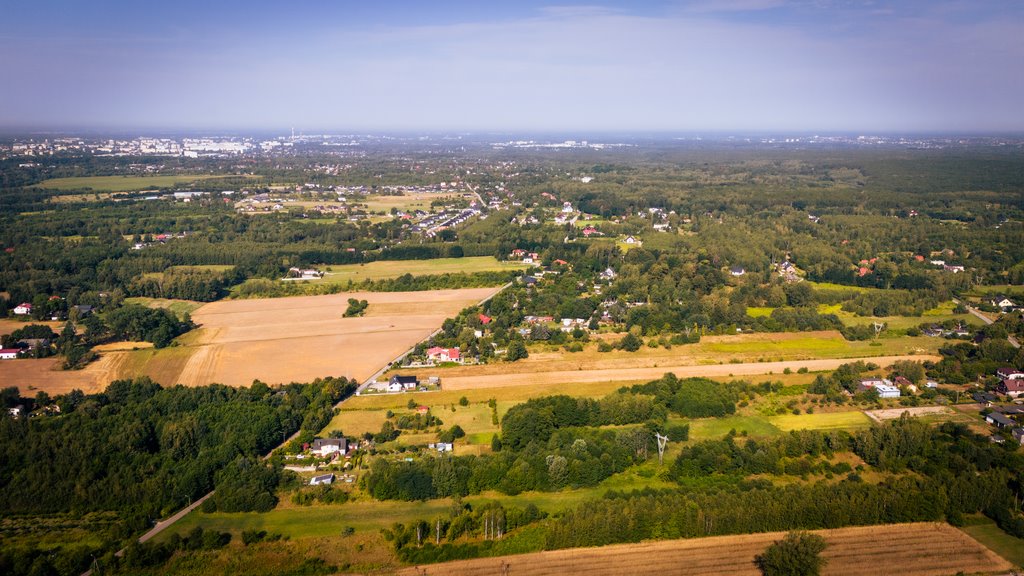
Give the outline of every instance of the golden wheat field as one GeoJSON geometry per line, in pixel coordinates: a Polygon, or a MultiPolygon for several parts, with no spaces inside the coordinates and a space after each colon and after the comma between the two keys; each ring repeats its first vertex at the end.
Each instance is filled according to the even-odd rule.
{"type": "MultiPolygon", "coordinates": [[[[567,574],[584,574],[588,576],[615,576],[626,574],[699,576],[724,574],[759,576],[753,559],[773,542],[782,538],[784,533],[755,534],[652,542],[591,548],[559,550],[511,556],[461,561],[407,568],[397,573],[406,576],[432,575],[473,576],[513,574],[517,576],[553,576],[567,574]]],[[[991,573],[1011,569],[1009,563],[962,532],[944,523],[914,523],[815,531],[826,539],[828,546],[822,555],[827,561],[823,571],[824,575],[867,576],[898,574],[905,576],[934,576],[964,573],[991,573]]]]}

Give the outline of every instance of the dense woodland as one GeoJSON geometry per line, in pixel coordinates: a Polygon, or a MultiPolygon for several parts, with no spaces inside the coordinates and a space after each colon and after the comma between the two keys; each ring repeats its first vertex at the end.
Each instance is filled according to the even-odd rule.
{"type": "Polygon", "coordinates": [[[90,555],[111,552],[111,544],[125,541],[159,518],[216,488],[215,510],[264,510],[275,505],[279,471],[265,464],[258,458],[301,429],[309,436],[323,428],[333,415],[333,404],[354,391],[354,383],[335,377],[272,389],[261,382],[239,389],[218,385],[193,388],[179,386],[165,388],[145,378],[112,382],[103,393],[88,395],[76,392],[52,399],[60,409],[59,418],[0,418],[0,514],[29,523],[34,515],[64,515],[75,518],[113,511],[117,518],[97,537],[99,546],[82,546],[67,542],[45,551],[30,541],[4,538],[0,567],[5,574],[27,574],[46,565],[62,574],[79,573],[87,567],[90,555]]]}

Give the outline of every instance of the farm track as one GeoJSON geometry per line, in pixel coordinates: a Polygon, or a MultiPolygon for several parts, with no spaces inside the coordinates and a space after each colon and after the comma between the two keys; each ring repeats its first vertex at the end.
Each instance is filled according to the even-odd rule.
{"type": "MultiPolygon", "coordinates": [[[[451,562],[403,569],[397,573],[404,576],[431,574],[466,576],[505,574],[540,576],[581,573],[591,576],[613,576],[628,573],[641,573],[647,575],[687,575],[698,576],[718,574],[758,575],[753,558],[785,533],[769,533],[713,537],[550,551],[519,555],[451,562]]],[[[936,576],[958,573],[988,573],[1009,570],[1010,564],[962,532],[946,524],[933,523],[857,527],[817,531],[830,545],[822,554],[828,561],[822,573],[828,575],[873,576],[898,572],[903,576],[936,576]],[[879,545],[885,546],[885,562],[878,562],[879,545]]]]}
{"type": "Polygon", "coordinates": [[[842,364],[863,360],[885,366],[899,360],[921,361],[926,360],[938,361],[940,357],[928,355],[903,355],[862,358],[848,358],[786,361],[780,362],[757,362],[726,364],[678,365],[620,369],[593,369],[542,371],[525,373],[495,374],[472,376],[449,376],[443,378],[442,385],[444,390],[462,390],[556,383],[588,383],[612,381],[647,381],[656,379],[669,372],[679,377],[711,377],[759,375],[783,373],[787,368],[794,372],[805,367],[811,371],[833,370],[842,364]]]}

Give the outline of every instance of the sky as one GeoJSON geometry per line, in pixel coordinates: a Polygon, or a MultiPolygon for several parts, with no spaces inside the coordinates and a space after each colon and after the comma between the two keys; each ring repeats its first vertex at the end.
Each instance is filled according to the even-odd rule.
{"type": "Polygon", "coordinates": [[[0,129],[45,128],[305,131],[634,132],[762,131],[767,132],[1024,132],[1024,2],[1017,0],[761,0],[540,1],[236,0],[121,1],[103,0],[0,0],[0,129]]]}

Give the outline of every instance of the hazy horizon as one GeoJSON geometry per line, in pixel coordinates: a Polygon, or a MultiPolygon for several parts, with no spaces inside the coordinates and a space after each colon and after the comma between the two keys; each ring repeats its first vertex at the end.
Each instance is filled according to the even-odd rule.
{"type": "Polygon", "coordinates": [[[87,3],[63,1],[4,5],[0,11],[0,60],[9,84],[0,94],[0,132],[34,131],[289,132],[321,133],[624,134],[922,134],[975,135],[1024,132],[1019,100],[1024,84],[1024,4],[999,1],[718,0],[578,3],[529,1],[497,6],[471,2],[415,3],[305,2],[287,6],[264,2],[141,4],[114,1],[87,3]]]}

